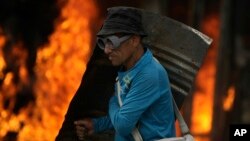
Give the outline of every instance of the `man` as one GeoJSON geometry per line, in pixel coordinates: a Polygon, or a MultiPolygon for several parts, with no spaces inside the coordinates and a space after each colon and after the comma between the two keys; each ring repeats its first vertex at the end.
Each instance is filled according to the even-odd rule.
{"type": "Polygon", "coordinates": [[[98,39],[97,43],[100,48],[103,49],[108,58],[114,66],[122,66],[118,72],[117,80],[115,87],[114,95],[109,102],[109,111],[107,116],[98,118],[86,119],[75,121],[76,131],[79,139],[84,140],[85,136],[111,129],[115,129],[115,141],[127,141],[134,140],[134,134],[138,135],[145,141],[155,140],[175,136],[175,124],[171,90],[167,73],[163,66],[154,58],[148,46],[143,44],[142,43],[142,38],[146,36],[142,24],[142,18],[139,10],[127,7],[117,8],[118,7],[108,9],[108,14],[101,30],[97,35],[98,39]]]}

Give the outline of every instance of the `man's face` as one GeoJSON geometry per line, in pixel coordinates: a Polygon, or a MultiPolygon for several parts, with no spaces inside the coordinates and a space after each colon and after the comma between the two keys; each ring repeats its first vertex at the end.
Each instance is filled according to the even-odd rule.
{"type": "Polygon", "coordinates": [[[132,57],[135,51],[135,47],[134,47],[132,42],[131,39],[134,36],[131,36],[131,37],[120,43],[121,44],[117,47],[113,47],[115,46],[110,42],[108,40],[105,44],[105,46],[104,50],[105,54],[107,54],[109,60],[111,61],[112,65],[117,66],[124,65],[126,67],[131,60],[132,57]]]}

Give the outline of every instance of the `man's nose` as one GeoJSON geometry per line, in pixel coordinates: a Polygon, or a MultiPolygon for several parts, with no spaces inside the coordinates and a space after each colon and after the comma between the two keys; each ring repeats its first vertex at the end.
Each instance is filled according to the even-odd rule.
{"type": "Polygon", "coordinates": [[[113,46],[108,44],[105,44],[104,53],[107,54],[111,53],[113,49],[113,46]]]}

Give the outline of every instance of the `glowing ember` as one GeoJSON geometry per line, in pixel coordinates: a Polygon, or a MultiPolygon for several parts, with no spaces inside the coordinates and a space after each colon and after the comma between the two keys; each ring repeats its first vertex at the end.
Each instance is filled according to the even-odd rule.
{"type": "Polygon", "coordinates": [[[228,89],[227,96],[224,100],[223,104],[223,108],[225,111],[229,111],[232,107],[234,101],[235,95],[235,88],[236,87],[232,86],[228,89]]]}
{"type": "MultiPolygon", "coordinates": [[[[13,92],[7,94],[13,94],[18,87],[13,86],[12,81],[13,77],[12,73],[7,74],[4,79],[4,85],[0,93],[0,141],[9,132],[13,132],[17,133],[17,140],[24,141],[49,141],[54,140],[62,124],[68,105],[79,85],[83,74],[85,70],[87,62],[91,53],[90,45],[91,39],[91,33],[89,25],[89,21],[97,17],[97,10],[95,6],[94,1],[90,0],[81,1],[77,0],[69,0],[69,1],[62,11],[63,22],[58,24],[54,33],[50,38],[50,44],[44,47],[38,51],[35,70],[37,78],[35,82],[35,89],[36,100],[25,108],[21,109],[19,113],[15,115],[4,109],[2,104],[6,95],[2,92],[8,90],[13,92]]],[[[2,56],[2,47],[5,41],[4,37],[0,36],[0,77],[2,77],[2,71],[5,66],[4,60],[2,56]]],[[[19,72],[20,78],[25,83],[28,74],[26,68],[21,65],[19,72]]],[[[15,53],[19,53],[19,48],[18,47],[15,53]]],[[[25,54],[22,49],[22,55],[26,55],[25,54]]]]}
{"type": "Polygon", "coordinates": [[[206,138],[201,138],[198,136],[202,136],[210,134],[211,128],[212,116],[213,112],[212,111],[213,106],[214,88],[215,79],[216,65],[217,51],[219,35],[219,17],[215,14],[209,16],[203,21],[202,28],[203,32],[209,36],[213,38],[213,42],[211,46],[208,51],[208,53],[205,59],[205,61],[198,74],[196,80],[196,90],[194,93],[193,105],[191,121],[191,132],[195,135],[195,139],[201,141],[206,141],[210,139],[206,138]]]}

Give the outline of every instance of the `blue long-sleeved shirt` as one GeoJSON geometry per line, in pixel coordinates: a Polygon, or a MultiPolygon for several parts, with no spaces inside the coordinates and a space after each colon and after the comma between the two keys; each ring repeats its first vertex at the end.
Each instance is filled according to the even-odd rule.
{"type": "Polygon", "coordinates": [[[109,115],[105,117],[94,119],[94,128],[95,132],[100,132],[105,130],[114,128],[116,132],[115,139],[117,141],[133,141],[133,138],[131,134],[133,128],[138,127],[140,133],[143,139],[143,140],[147,141],[159,139],[166,137],[171,137],[175,136],[175,123],[171,92],[169,81],[167,73],[164,68],[157,60],[153,58],[152,54],[148,48],[147,50],[137,63],[130,69],[126,71],[118,71],[118,80],[121,87],[120,92],[123,105],[120,108],[117,96],[118,90],[116,84],[115,91],[115,95],[110,99],[109,106],[109,115]]]}

